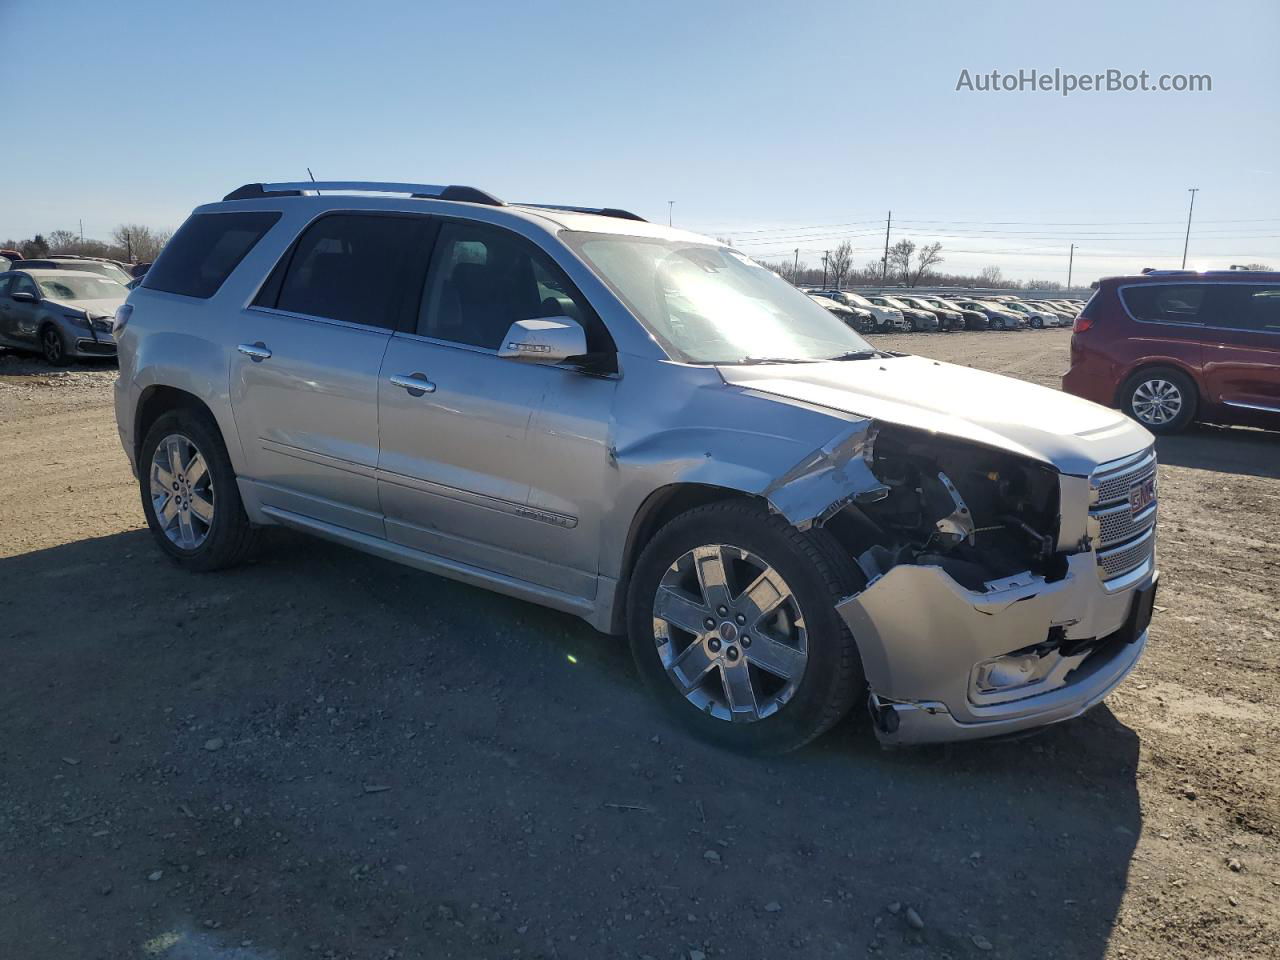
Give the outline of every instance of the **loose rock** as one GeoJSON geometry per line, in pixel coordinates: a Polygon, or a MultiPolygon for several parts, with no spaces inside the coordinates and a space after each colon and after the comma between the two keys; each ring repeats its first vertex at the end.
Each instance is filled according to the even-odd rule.
{"type": "Polygon", "coordinates": [[[918,912],[913,907],[908,907],[905,912],[905,917],[908,925],[914,929],[919,930],[923,929],[925,925],[923,920],[918,912]]]}
{"type": "Polygon", "coordinates": [[[204,742],[204,749],[210,752],[220,750],[224,745],[224,741],[220,738],[210,738],[204,742]]]}

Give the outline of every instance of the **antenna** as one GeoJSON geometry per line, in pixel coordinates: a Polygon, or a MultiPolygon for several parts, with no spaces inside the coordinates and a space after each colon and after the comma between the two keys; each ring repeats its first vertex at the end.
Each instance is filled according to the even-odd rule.
{"type": "Polygon", "coordinates": [[[306,169],[311,181],[315,183],[316,179],[313,174],[309,165],[306,169]]]}

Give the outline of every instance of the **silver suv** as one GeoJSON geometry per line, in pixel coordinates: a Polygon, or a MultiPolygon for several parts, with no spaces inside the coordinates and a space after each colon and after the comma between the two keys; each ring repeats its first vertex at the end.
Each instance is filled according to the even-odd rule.
{"type": "Polygon", "coordinates": [[[628,635],[639,672],[671,714],[705,735],[736,748],[779,752],[805,744],[863,700],[884,743],[917,743],[999,735],[1074,717],[1102,699],[1133,667],[1145,646],[1155,587],[1155,463],[1150,434],[1121,414],[1055,391],[957,366],[875,350],[837,318],[735,249],[619,211],[504,203],[475,188],[345,182],[248,185],[192,213],[118,314],[118,432],[138,476],[144,515],[162,550],[193,571],[226,567],[244,558],[261,526],[277,524],[580,616],[603,632],[628,635]]]}

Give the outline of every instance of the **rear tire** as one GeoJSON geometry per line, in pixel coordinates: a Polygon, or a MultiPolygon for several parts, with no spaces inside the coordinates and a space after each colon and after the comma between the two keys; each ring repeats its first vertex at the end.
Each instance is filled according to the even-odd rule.
{"type": "Polygon", "coordinates": [[[258,539],[257,530],[250,525],[239,494],[235,473],[216,423],[205,412],[184,408],[163,413],[148,430],[139,451],[138,466],[139,488],[146,520],[160,548],[180,565],[197,572],[208,572],[237,565],[250,554],[258,539]]]}
{"type": "Polygon", "coordinates": [[[865,681],[855,641],[833,606],[865,583],[854,564],[830,534],[818,528],[804,533],[752,501],[728,501],[697,508],[673,519],[654,536],[638,559],[628,593],[627,625],[633,655],[642,679],[672,717],[696,734],[728,748],[755,753],[783,753],[803,746],[836,724],[865,693],[865,681]],[[771,615],[758,617],[758,609],[781,596],[771,615]],[[716,569],[727,571],[722,581],[716,581],[716,569]]]}
{"type": "Polygon", "coordinates": [[[1198,402],[1198,392],[1192,379],[1180,371],[1170,368],[1149,368],[1131,376],[1120,391],[1120,404],[1124,412],[1154,434],[1170,434],[1180,432],[1194,420],[1198,402]]]}

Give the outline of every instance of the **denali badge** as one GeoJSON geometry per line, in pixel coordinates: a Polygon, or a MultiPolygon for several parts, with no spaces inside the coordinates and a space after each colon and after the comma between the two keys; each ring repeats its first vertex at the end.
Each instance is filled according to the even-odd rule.
{"type": "Polygon", "coordinates": [[[1135,516],[1147,509],[1156,500],[1156,480],[1154,475],[1130,487],[1128,496],[1131,516],[1135,516]]]}

